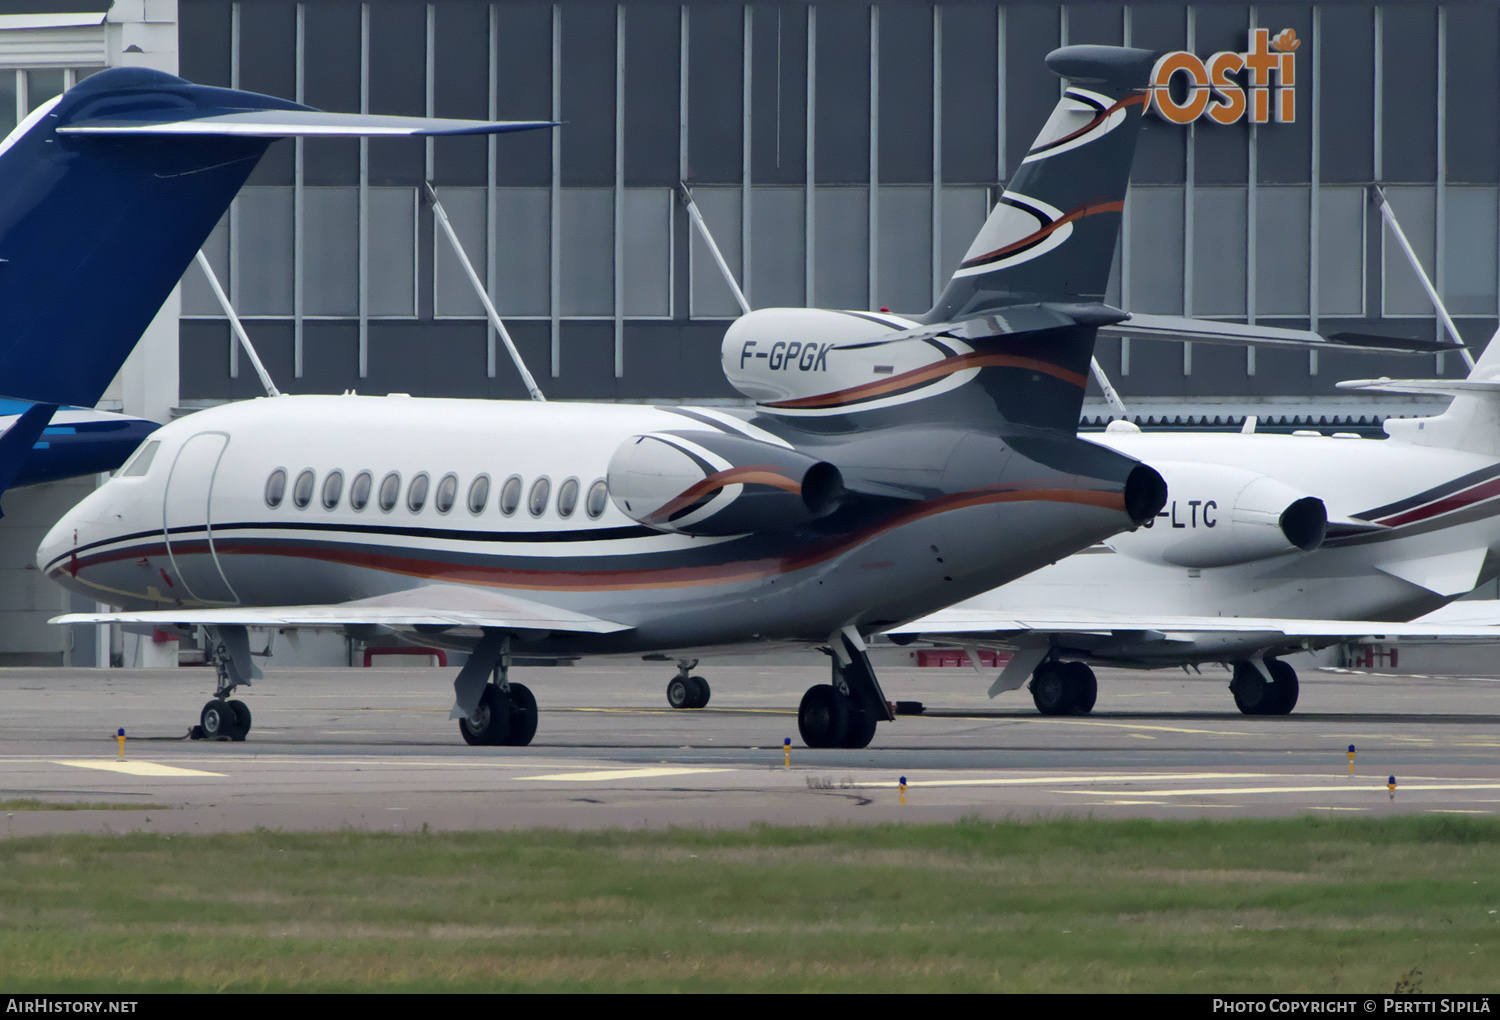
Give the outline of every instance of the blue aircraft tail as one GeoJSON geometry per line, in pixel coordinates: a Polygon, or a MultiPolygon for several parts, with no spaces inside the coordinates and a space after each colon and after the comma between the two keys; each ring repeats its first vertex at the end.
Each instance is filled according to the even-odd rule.
{"type": "Polygon", "coordinates": [[[34,112],[0,146],[0,396],[92,408],[271,142],[281,137],[323,135],[405,135],[494,133],[547,126],[546,122],[474,122],[325,113],[295,103],[251,93],[201,86],[151,69],[117,68],[97,73],[34,112]]]}

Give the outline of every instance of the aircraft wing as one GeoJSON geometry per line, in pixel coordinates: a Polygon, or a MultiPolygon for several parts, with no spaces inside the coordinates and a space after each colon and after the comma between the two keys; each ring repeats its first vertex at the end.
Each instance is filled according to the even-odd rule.
{"type": "MultiPolygon", "coordinates": [[[[1022,635],[1147,635],[1170,641],[1176,635],[1186,642],[1191,636],[1211,633],[1280,635],[1289,638],[1340,638],[1351,641],[1369,638],[1383,641],[1429,638],[1462,638],[1500,641],[1500,626],[1490,626],[1470,620],[1398,623],[1375,621],[1133,614],[1084,611],[1062,611],[1020,615],[991,610],[952,607],[889,630],[887,634],[982,645],[988,642],[1009,646],[1022,635]]],[[[1500,625],[1500,611],[1489,614],[1500,625]]]]}
{"type": "Polygon", "coordinates": [[[392,627],[466,627],[505,630],[601,634],[630,630],[629,626],[513,596],[455,585],[431,585],[338,604],[306,605],[257,608],[227,606],[222,608],[153,610],[132,612],[64,614],[49,621],[58,624],[113,623],[168,625],[198,625],[297,628],[336,627],[350,625],[380,625],[392,627]]]}
{"type": "Polygon", "coordinates": [[[59,135],[183,135],[260,137],[269,138],[337,136],[404,136],[490,134],[559,126],[553,121],[487,121],[328,112],[313,110],[268,109],[225,112],[196,116],[110,114],[106,117],[76,121],[56,129],[59,135]]]}

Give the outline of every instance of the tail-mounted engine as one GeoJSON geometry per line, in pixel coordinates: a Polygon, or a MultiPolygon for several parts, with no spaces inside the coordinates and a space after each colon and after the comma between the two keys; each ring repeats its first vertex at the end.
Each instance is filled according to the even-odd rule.
{"type": "Polygon", "coordinates": [[[1184,567],[1213,567],[1240,564],[1295,552],[1311,552],[1323,543],[1329,522],[1323,500],[1297,491],[1275,479],[1246,470],[1207,463],[1151,461],[1168,482],[1169,499],[1153,521],[1135,532],[1119,535],[1108,543],[1116,552],[1140,560],[1184,567]]]}
{"type": "Polygon", "coordinates": [[[625,440],[612,456],[607,473],[608,490],[615,505],[637,522],[662,531],[698,535],[725,535],[804,525],[834,512],[844,499],[845,489],[837,467],[782,446],[718,433],[685,431],[648,433],[625,440]]]}

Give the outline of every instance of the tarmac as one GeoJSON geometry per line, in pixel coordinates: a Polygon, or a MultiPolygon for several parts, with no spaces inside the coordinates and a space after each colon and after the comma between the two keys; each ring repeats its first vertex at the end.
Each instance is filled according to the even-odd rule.
{"type": "Polygon", "coordinates": [[[640,827],[953,821],[960,818],[1207,818],[1449,813],[1488,816],[1500,812],[1500,680],[1492,677],[1420,677],[1304,669],[1297,711],[1286,717],[1244,717],[1232,705],[1225,672],[1099,670],[1099,703],[1089,716],[1042,717],[1023,690],[986,698],[993,672],[961,668],[900,668],[881,671],[888,698],[923,703],[924,711],[883,725],[864,750],[808,750],[797,734],[795,709],[806,686],[827,681],[822,657],[811,655],[806,666],[703,665],[714,694],[705,710],[671,710],[664,695],[673,667],[659,663],[591,661],[569,667],[516,669],[511,677],[532,687],[541,708],[537,735],[530,747],[468,747],[450,718],[452,671],[428,668],[276,669],[237,695],[254,711],[254,728],[245,742],[204,742],[185,738],[214,685],[210,670],[0,669],[0,832],[7,836],[70,832],[172,834],[254,830],[371,830],[640,827]],[[110,809],[27,809],[22,800],[51,805],[104,804],[110,809]],[[126,730],[123,758],[114,734],[126,730]],[[1352,774],[1346,748],[1356,745],[1352,774]]]}

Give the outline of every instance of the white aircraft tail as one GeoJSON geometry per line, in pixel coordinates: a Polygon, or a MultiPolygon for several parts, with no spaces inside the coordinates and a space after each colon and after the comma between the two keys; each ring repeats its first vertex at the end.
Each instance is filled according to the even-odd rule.
{"type": "Polygon", "coordinates": [[[1383,430],[1392,438],[1418,445],[1454,449],[1500,457],[1500,330],[1497,331],[1464,380],[1425,379],[1367,379],[1338,383],[1342,389],[1413,394],[1448,394],[1454,399],[1442,414],[1422,418],[1386,419],[1383,430]]]}

